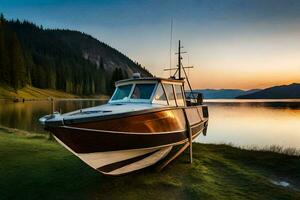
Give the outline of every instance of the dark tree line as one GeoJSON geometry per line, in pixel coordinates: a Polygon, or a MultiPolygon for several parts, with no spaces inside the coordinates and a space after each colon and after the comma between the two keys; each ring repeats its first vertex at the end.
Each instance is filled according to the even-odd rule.
{"type": "MultiPolygon", "coordinates": [[[[84,34],[80,33],[78,39],[76,37],[76,46],[72,45],[74,42],[68,34],[72,34],[72,31],[52,30],[44,29],[26,21],[20,22],[19,20],[13,21],[7,21],[1,13],[0,26],[0,84],[8,85],[16,89],[22,88],[26,85],[31,85],[40,88],[46,88],[62,90],[70,93],[74,93],[80,95],[86,95],[98,93],[107,94],[112,92],[114,85],[112,82],[128,77],[127,71],[117,68],[111,73],[106,71],[104,65],[106,57],[101,57],[99,63],[95,63],[83,57],[83,53],[79,46],[84,44],[84,34]]],[[[144,69],[139,65],[134,65],[144,73],[150,73],[144,69]]],[[[126,62],[133,62],[127,58],[126,62]]],[[[111,47],[105,46],[105,48],[110,48],[111,52],[111,47]]]]}
{"type": "Polygon", "coordinates": [[[116,81],[128,78],[128,74],[124,73],[122,69],[121,68],[117,68],[113,71],[111,80],[110,82],[109,93],[112,93],[113,92],[112,89],[113,88],[115,87],[115,83],[116,81]]]}
{"type": "Polygon", "coordinates": [[[27,72],[26,65],[22,48],[19,40],[16,34],[12,31],[5,25],[6,21],[1,13],[0,20],[0,83],[12,86],[15,90],[22,87],[27,83],[27,72]]]}

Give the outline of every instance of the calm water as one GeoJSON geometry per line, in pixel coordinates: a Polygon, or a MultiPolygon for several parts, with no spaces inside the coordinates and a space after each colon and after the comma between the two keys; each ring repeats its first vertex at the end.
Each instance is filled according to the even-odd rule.
{"type": "MultiPolygon", "coordinates": [[[[29,131],[40,132],[44,132],[43,127],[39,124],[38,119],[43,116],[51,113],[52,107],[52,103],[49,101],[34,101],[20,102],[16,103],[9,101],[0,101],[0,125],[1,125],[13,128],[21,129],[29,131]]],[[[55,101],[55,110],[60,111],[63,113],[68,112],[82,108],[91,107],[99,105],[106,103],[106,101],[100,100],[63,100],[59,101],[55,101]]]]}
{"type": "MultiPolygon", "coordinates": [[[[280,145],[286,147],[293,147],[300,148],[300,101],[282,100],[256,100],[247,101],[243,100],[239,101],[233,100],[211,100],[206,103],[209,107],[210,118],[207,136],[202,136],[198,137],[197,141],[207,143],[231,143],[244,146],[251,145],[259,146],[274,145],[280,145]]],[[[0,124],[6,126],[36,132],[44,132],[37,119],[42,116],[50,113],[52,104],[48,101],[24,102],[16,103],[4,101],[0,101],[0,124]]],[[[81,108],[89,107],[103,104],[106,101],[92,100],[71,100],[66,101],[57,101],[55,107],[63,112],[66,112],[81,108]]]]}

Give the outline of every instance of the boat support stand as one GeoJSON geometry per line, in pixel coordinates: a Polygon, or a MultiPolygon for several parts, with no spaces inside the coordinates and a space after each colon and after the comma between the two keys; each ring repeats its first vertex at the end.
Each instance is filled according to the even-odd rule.
{"type": "Polygon", "coordinates": [[[184,113],[186,121],[188,136],[189,141],[185,143],[173,156],[166,160],[157,167],[157,171],[161,171],[171,162],[180,155],[183,151],[189,147],[189,160],[191,164],[193,162],[193,158],[192,153],[193,155],[192,146],[192,139],[193,141],[192,135],[192,131],[191,126],[188,120],[187,115],[184,109],[184,113]]]}

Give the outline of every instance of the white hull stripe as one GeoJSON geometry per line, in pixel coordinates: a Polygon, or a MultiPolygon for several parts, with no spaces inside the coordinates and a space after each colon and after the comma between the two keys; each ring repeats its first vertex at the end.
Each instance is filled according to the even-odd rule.
{"type": "Polygon", "coordinates": [[[137,161],[114,170],[107,173],[103,172],[101,172],[110,175],[118,175],[127,173],[141,169],[152,165],[156,163],[160,160],[167,156],[170,151],[171,151],[172,147],[166,147],[141,160],[137,161]]]}
{"type": "Polygon", "coordinates": [[[129,159],[144,155],[156,151],[158,148],[154,149],[138,150],[113,151],[107,152],[100,152],[84,154],[78,154],[79,157],[85,162],[95,169],[99,168],[103,166],[118,162],[129,159]]]}
{"type": "Polygon", "coordinates": [[[95,169],[99,168],[106,165],[125,160],[140,156],[149,153],[153,152],[159,149],[161,148],[159,147],[143,149],[125,150],[118,151],[100,152],[90,153],[80,154],[75,152],[67,146],[60,140],[55,136],[53,135],[56,140],[64,147],[83,161],[90,166],[95,169]]]}
{"type": "Polygon", "coordinates": [[[185,131],[185,129],[184,129],[177,131],[160,132],[130,132],[113,131],[105,130],[98,130],[94,129],[82,128],[70,126],[60,126],[63,128],[70,129],[81,130],[95,132],[109,133],[116,134],[132,134],[141,135],[146,134],[144,135],[159,134],[165,134],[176,133],[180,133],[185,131]]]}
{"type": "MultiPolygon", "coordinates": [[[[141,135],[146,134],[144,135],[159,134],[164,134],[177,133],[181,133],[187,130],[184,129],[176,131],[160,132],[129,132],[116,131],[102,130],[90,129],[86,128],[82,128],[70,126],[62,126],[62,128],[70,129],[81,130],[95,132],[111,133],[114,134],[134,134],[141,135]]],[[[201,123],[205,123],[205,121],[201,121],[201,122],[195,124],[190,127],[193,128],[200,125],[201,123]]]]}

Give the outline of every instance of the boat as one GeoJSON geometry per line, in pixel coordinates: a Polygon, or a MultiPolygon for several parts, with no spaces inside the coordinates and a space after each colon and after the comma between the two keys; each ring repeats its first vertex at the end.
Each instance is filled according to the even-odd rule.
{"type": "MultiPolygon", "coordinates": [[[[190,159],[192,162],[192,142],[196,137],[202,133],[206,133],[208,125],[208,110],[207,106],[203,105],[201,99],[186,99],[184,89],[185,79],[180,76],[167,78],[149,77],[140,77],[137,73],[131,78],[115,82],[116,89],[107,104],[89,108],[82,109],[63,114],[56,112],[38,119],[44,126],[46,130],[50,131],[55,139],[63,146],[91,167],[106,175],[120,175],[142,169],[155,164],[159,162],[162,169],[189,146],[190,148],[190,159]],[[171,156],[172,149],[176,149],[178,152],[171,156]]],[[[184,70],[180,63],[178,67],[179,70],[184,70]]]]}

